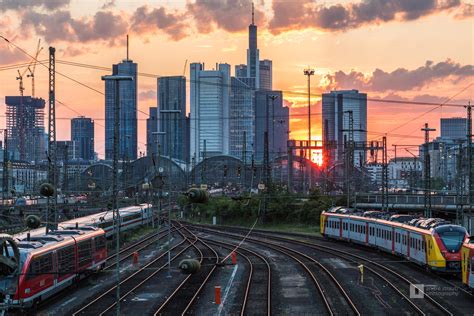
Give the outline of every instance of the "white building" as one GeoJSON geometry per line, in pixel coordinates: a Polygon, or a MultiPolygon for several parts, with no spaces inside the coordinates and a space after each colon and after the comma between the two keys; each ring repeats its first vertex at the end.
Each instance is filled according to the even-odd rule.
{"type": "Polygon", "coordinates": [[[398,158],[390,160],[388,167],[389,188],[397,190],[404,189],[408,189],[416,185],[422,178],[422,173],[423,165],[420,159],[413,157],[398,157],[398,158]]]}
{"type": "Polygon", "coordinates": [[[205,70],[204,64],[198,63],[192,63],[190,66],[190,78],[191,82],[190,91],[190,148],[190,158],[195,158],[196,163],[202,161],[203,157],[208,157],[218,155],[229,155],[229,113],[230,91],[230,64],[216,64],[216,69],[210,70],[205,70]]]}

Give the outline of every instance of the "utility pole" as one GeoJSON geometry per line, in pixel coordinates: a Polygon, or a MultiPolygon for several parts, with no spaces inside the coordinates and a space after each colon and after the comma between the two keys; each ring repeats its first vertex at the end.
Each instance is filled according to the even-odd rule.
{"type": "Polygon", "coordinates": [[[202,153],[203,161],[202,159],[203,165],[201,169],[201,184],[204,184],[205,179],[206,165],[206,141],[204,138],[203,143],[203,155],[202,153]]]}
{"type": "MultiPolygon", "coordinates": [[[[312,69],[308,68],[304,70],[304,75],[307,75],[308,97],[308,146],[311,146],[311,76],[315,74],[315,73],[314,69],[312,69]]],[[[310,147],[308,151],[309,169],[309,185],[308,190],[311,190],[312,185],[311,181],[312,175],[311,151],[310,147]]]]}
{"type": "Polygon", "coordinates": [[[63,161],[63,193],[64,195],[68,188],[68,181],[67,177],[68,173],[68,145],[66,142],[65,147],[63,161]]]}
{"type": "Polygon", "coordinates": [[[112,203],[114,222],[115,226],[116,252],[117,256],[116,257],[116,314],[120,316],[120,262],[119,258],[120,246],[120,216],[117,203],[118,185],[118,165],[119,143],[119,135],[120,91],[119,89],[120,85],[120,81],[133,81],[133,76],[109,75],[107,76],[102,76],[102,80],[110,80],[114,82],[115,99],[114,112],[113,148],[113,159],[112,194],[112,203]]]}
{"type": "Polygon", "coordinates": [[[348,129],[343,129],[343,132],[348,132],[348,135],[344,135],[344,142],[345,146],[344,150],[345,154],[345,175],[347,207],[350,207],[351,201],[352,172],[354,163],[354,136],[353,117],[353,113],[350,109],[349,111],[343,111],[348,114],[348,129]]]}
{"type": "Polygon", "coordinates": [[[271,95],[269,96],[272,102],[272,127],[271,131],[272,135],[272,141],[271,146],[272,150],[271,151],[273,157],[275,154],[275,126],[274,128],[275,120],[275,101],[278,97],[278,95],[271,95]]]}
{"type": "Polygon", "coordinates": [[[47,213],[46,217],[47,219],[46,230],[47,234],[51,230],[57,230],[58,219],[57,208],[57,177],[56,173],[57,167],[57,157],[56,128],[55,98],[55,47],[49,47],[49,93],[48,116],[48,173],[49,183],[53,186],[54,190],[52,197],[48,197],[47,213]],[[52,214],[52,220],[50,219],[52,214]]]}
{"type": "Polygon", "coordinates": [[[472,222],[473,222],[472,214],[472,210],[474,201],[474,173],[472,145],[472,107],[470,101],[466,107],[467,111],[467,146],[468,178],[468,197],[469,213],[468,230],[471,235],[473,232],[472,222]]]}
{"type": "Polygon", "coordinates": [[[8,130],[4,128],[3,133],[4,131],[3,158],[3,175],[2,184],[3,190],[2,195],[3,203],[5,206],[6,202],[6,199],[8,199],[9,185],[9,171],[8,140],[8,130]]]}
{"type": "Polygon", "coordinates": [[[242,153],[243,171],[243,180],[240,180],[244,187],[246,183],[246,179],[247,171],[246,173],[247,165],[247,144],[246,140],[247,134],[246,136],[246,131],[243,131],[243,140],[242,153]]]}
{"type": "Polygon", "coordinates": [[[425,136],[424,151],[424,170],[425,168],[424,177],[424,206],[425,212],[424,216],[428,218],[432,217],[431,202],[431,175],[430,164],[429,143],[430,139],[428,134],[432,131],[436,131],[436,129],[428,127],[428,123],[425,123],[425,127],[420,130],[424,131],[425,136]]]}
{"type": "Polygon", "coordinates": [[[463,155],[463,141],[459,139],[458,144],[458,149],[456,167],[456,193],[457,197],[456,214],[456,224],[461,225],[463,224],[464,215],[463,212],[464,187],[465,179],[463,169],[464,164],[463,155]]]}
{"type": "Polygon", "coordinates": [[[383,149],[382,162],[382,210],[387,211],[388,211],[388,191],[389,193],[388,186],[388,155],[387,140],[386,136],[384,136],[382,142],[383,149]]]}

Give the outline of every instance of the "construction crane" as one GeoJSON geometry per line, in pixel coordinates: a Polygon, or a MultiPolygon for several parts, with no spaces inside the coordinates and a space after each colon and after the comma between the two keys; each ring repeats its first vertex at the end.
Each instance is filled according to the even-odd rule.
{"type": "Polygon", "coordinates": [[[28,67],[27,69],[29,72],[30,73],[26,76],[31,78],[31,86],[32,84],[31,93],[32,97],[36,96],[35,95],[35,77],[34,75],[38,57],[43,48],[44,47],[40,47],[41,41],[39,38],[36,51],[34,58],[31,63],[28,67]]]}
{"type": "Polygon", "coordinates": [[[26,156],[25,149],[25,127],[26,129],[25,122],[26,118],[25,117],[25,108],[23,100],[24,92],[25,89],[23,83],[23,78],[27,70],[27,68],[22,72],[19,71],[21,70],[17,70],[18,74],[18,78],[17,76],[15,80],[19,80],[20,103],[16,111],[17,125],[19,137],[19,146],[20,160],[25,160],[26,156]]]}
{"type": "Polygon", "coordinates": [[[188,61],[188,59],[186,59],[183,70],[183,76],[187,75],[186,74],[186,69],[188,61]]]}

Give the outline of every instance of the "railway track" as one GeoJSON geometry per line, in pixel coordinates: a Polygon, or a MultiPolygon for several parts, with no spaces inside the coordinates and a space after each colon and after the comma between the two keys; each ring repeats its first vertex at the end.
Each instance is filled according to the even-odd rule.
{"type": "Polygon", "coordinates": [[[380,263],[365,257],[344,251],[338,250],[328,246],[320,245],[299,240],[284,238],[272,235],[268,235],[261,232],[251,234],[257,236],[285,243],[288,243],[318,250],[323,252],[328,253],[348,261],[358,264],[364,264],[365,268],[386,282],[407,301],[418,314],[423,315],[435,313],[438,314],[453,315],[457,313],[451,311],[429,294],[424,293],[424,300],[414,300],[409,298],[409,286],[415,283],[412,282],[407,278],[396,271],[380,263]],[[403,287],[400,283],[400,281],[407,286],[403,287]]]}
{"type": "MultiPolygon", "coordinates": [[[[272,286],[271,277],[272,279],[271,267],[267,259],[256,252],[241,246],[235,252],[247,262],[249,268],[247,280],[241,305],[240,316],[249,314],[249,310],[252,310],[251,314],[266,315],[271,315],[271,305],[272,297],[271,290],[272,286]]],[[[217,242],[206,238],[202,238],[208,243],[233,251],[236,245],[221,241],[217,242]]]]}
{"type": "MultiPolygon", "coordinates": [[[[119,262],[122,262],[127,259],[133,256],[134,252],[138,252],[147,248],[155,243],[155,242],[160,240],[167,236],[168,232],[166,231],[154,233],[125,247],[120,249],[120,257],[119,262]]],[[[107,262],[112,262],[104,267],[104,270],[108,270],[112,268],[116,265],[116,261],[111,261],[116,258],[116,253],[114,253],[106,258],[107,262]]],[[[171,232],[172,233],[176,231],[174,228],[171,232]]]]}
{"type": "MultiPolygon", "coordinates": [[[[166,259],[167,251],[156,258],[152,260],[124,279],[120,281],[121,296],[120,298],[121,302],[136,290],[144,284],[149,281],[167,266],[166,259]]],[[[71,314],[73,315],[103,315],[113,311],[113,309],[116,305],[116,285],[113,286],[104,291],[95,298],[71,314]]],[[[179,243],[170,248],[170,253],[173,253],[172,258],[173,260],[177,258],[186,251],[193,246],[193,243],[184,238],[179,243]],[[188,245],[184,245],[188,242],[188,245]]]]}
{"type": "MultiPolygon", "coordinates": [[[[350,314],[360,315],[359,310],[343,287],[329,270],[317,260],[309,256],[304,253],[285,246],[267,242],[248,237],[245,241],[265,247],[282,254],[287,257],[298,263],[302,268],[308,274],[318,293],[326,311],[329,315],[350,314]]],[[[234,234],[208,229],[203,229],[217,235],[235,237],[242,237],[234,234]]],[[[204,228],[196,228],[199,230],[204,228]]]]}
{"type": "MultiPolygon", "coordinates": [[[[198,237],[183,225],[183,229],[193,238],[195,238],[195,248],[199,254],[201,266],[200,272],[193,275],[188,275],[158,308],[153,315],[171,315],[191,313],[193,312],[193,305],[196,301],[201,291],[213,274],[216,269],[216,265],[219,261],[219,255],[208,243],[198,237]]],[[[190,237],[184,237],[187,239],[190,237]]]]}

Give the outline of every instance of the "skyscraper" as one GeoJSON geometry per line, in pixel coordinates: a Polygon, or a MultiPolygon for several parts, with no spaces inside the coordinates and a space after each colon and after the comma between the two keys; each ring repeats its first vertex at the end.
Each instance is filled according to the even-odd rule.
{"type": "Polygon", "coordinates": [[[259,88],[263,90],[272,90],[272,61],[267,59],[263,60],[260,60],[259,65],[259,76],[260,74],[259,83],[259,88]]]}
{"type": "Polygon", "coordinates": [[[201,161],[205,155],[207,157],[223,154],[229,154],[229,114],[230,88],[230,65],[226,64],[218,64],[214,70],[204,70],[204,64],[198,63],[192,63],[190,66],[190,78],[191,82],[190,93],[190,117],[191,125],[190,129],[191,137],[190,145],[191,143],[190,158],[195,157],[197,162],[201,161]]]}
{"type": "Polygon", "coordinates": [[[441,118],[441,138],[454,140],[461,139],[466,139],[467,135],[467,122],[466,118],[455,117],[453,118],[441,118]]]}
{"type": "MultiPolygon", "coordinates": [[[[135,160],[137,157],[137,64],[127,58],[120,63],[113,65],[113,71],[112,75],[121,75],[134,77],[132,81],[119,81],[119,87],[120,110],[119,115],[119,147],[118,156],[120,160],[126,159],[135,160]]],[[[112,159],[113,153],[114,110],[115,104],[115,84],[114,80],[105,80],[105,153],[106,159],[112,159]]]]}
{"type": "Polygon", "coordinates": [[[158,130],[157,107],[150,107],[149,110],[149,118],[147,118],[146,126],[147,144],[147,156],[157,155],[158,151],[157,150],[158,139],[156,138],[159,137],[155,134],[158,130]]]}
{"type": "Polygon", "coordinates": [[[77,158],[90,161],[94,159],[94,123],[92,119],[82,116],[80,117],[71,119],[71,140],[76,143],[78,147],[78,151],[77,158]]]}
{"type": "Polygon", "coordinates": [[[251,153],[251,144],[253,143],[254,133],[254,113],[252,103],[252,88],[239,78],[231,77],[230,105],[229,130],[229,147],[230,154],[238,158],[243,158],[244,151],[247,161],[250,161],[251,153]]]}
{"type": "Polygon", "coordinates": [[[157,114],[158,120],[158,131],[166,133],[159,136],[162,155],[167,156],[182,161],[187,161],[187,156],[185,158],[187,137],[186,130],[186,78],[183,76],[171,76],[169,77],[161,77],[157,79],[158,93],[158,110],[157,114]]]}
{"type": "Polygon", "coordinates": [[[260,90],[255,92],[255,133],[254,142],[255,160],[258,162],[262,162],[264,157],[264,134],[268,129],[268,140],[269,156],[270,160],[286,154],[289,128],[289,111],[288,107],[283,106],[283,95],[281,91],[260,90]]]}
{"type": "MultiPolygon", "coordinates": [[[[361,93],[357,90],[341,90],[323,94],[322,99],[322,112],[323,134],[323,141],[335,141],[337,144],[337,149],[330,150],[330,165],[339,162],[343,162],[344,156],[344,146],[345,140],[349,140],[350,121],[349,119],[350,115],[348,111],[352,111],[353,125],[353,140],[356,142],[367,142],[367,94],[361,93]]],[[[363,150],[354,150],[354,165],[359,166],[366,162],[366,152],[363,150]]]]}
{"type": "Polygon", "coordinates": [[[43,137],[44,131],[44,113],[45,101],[40,98],[36,98],[28,96],[5,96],[5,102],[7,106],[6,113],[9,152],[12,154],[12,158],[32,162],[36,162],[45,158],[46,143],[43,137]]]}
{"type": "Polygon", "coordinates": [[[75,160],[79,158],[79,144],[74,141],[64,140],[66,141],[57,141],[56,144],[56,150],[57,160],[60,161],[66,161],[75,160]]]}
{"type": "Polygon", "coordinates": [[[259,51],[257,47],[257,27],[254,22],[254,8],[252,2],[252,19],[251,23],[248,28],[249,32],[249,46],[247,50],[247,78],[255,78],[255,86],[252,88],[259,89],[260,78],[259,55],[259,51]]]}

